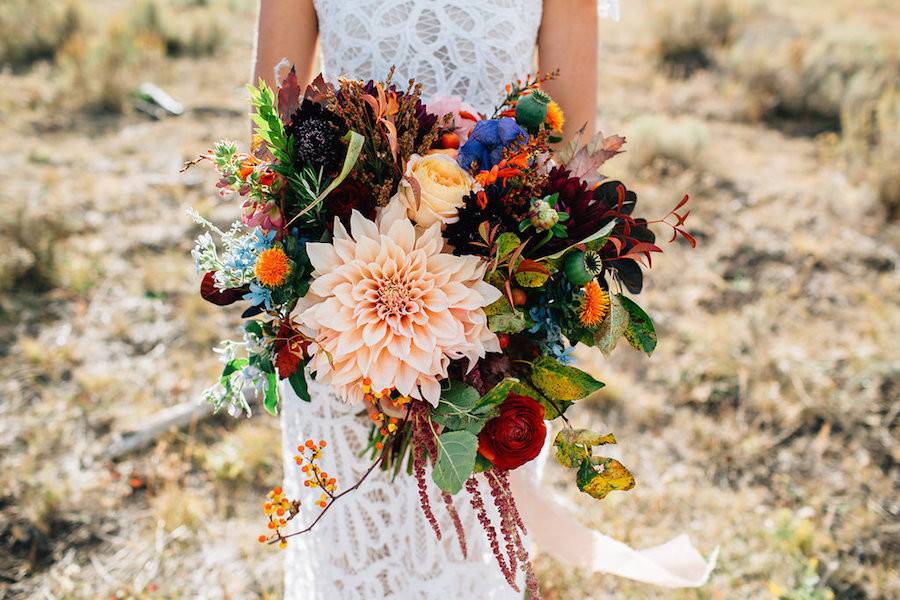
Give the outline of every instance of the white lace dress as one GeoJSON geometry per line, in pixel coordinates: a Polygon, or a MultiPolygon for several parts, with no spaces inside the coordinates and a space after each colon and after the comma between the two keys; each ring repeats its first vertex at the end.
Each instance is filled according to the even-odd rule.
{"type": "MultiPolygon", "coordinates": [[[[310,533],[292,539],[286,551],[285,598],[294,600],[357,599],[361,600],[438,598],[487,599],[522,598],[505,581],[463,492],[455,500],[467,535],[469,559],[463,559],[452,524],[437,494],[431,501],[445,536],[438,542],[420,509],[415,479],[402,475],[393,483],[379,470],[358,490],[339,501],[310,533]]],[[[425,98],[432,94],[456,95],[483,112],[491,112],[505,83],[532,72],[537,33],[542,14],[542,0],[316,0],[325,77],[344,75],[362,79],[382,79],[393,64],[397,66],[396,82],[414,77],[424,85],[425,98]]],[[[354,484],[370,461],[358,455],[365,446],[370,425],[360,406],[344,406],[327,387],[310,382],[311,404],[297,398],[288,385],[282,386],[282,419],[285,473],[284,488],[290,497],[303,497],[303,478],[293,459],[296,446],[307,438],[328,440],[322,467],[338,478],[338,486],[354,484]]],[[[617,16],[616,0],[601,1],[601,15],[617,16]]],[[[483,486],[483,495],[489,500],[489,491],[483,486]]]]}

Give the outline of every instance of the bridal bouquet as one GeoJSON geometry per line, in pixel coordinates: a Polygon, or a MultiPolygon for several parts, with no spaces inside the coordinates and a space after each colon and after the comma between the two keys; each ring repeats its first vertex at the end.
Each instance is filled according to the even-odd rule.
{"type": "MultiPolygon", "coordinates": [[[[597,136],[556,149],[564,124],[563,110],[541,87],[555,73],[510,83],[493,115],[481,115],[453,97],[423,103],[419,84],[345,80],[331,86],[320,77],[302,91],[292,70],[273,92],[262,82],[251,90],[255,136],[250,152],[240,152],[235,143],[221,142],[196,161],[212,161],[219,174],[219,192],[240,199],[241,219],[224,232],[196,213],[192,216],[206,228],[193,249],[204,298],[218,305],[243,304],[243,340],[223,343],[220,349],[225,365],[219,382],[205,393],[210,403],[237,413],[251,411],[245,391],[260,390],[264,409],[275,414],[280,402],[278,380],[286,380],[299,398],[308,401],[307,377],[332,386],[341,400],[366,409],[372,422],[367,475],[377,468],[411,472],[418,484],[422,509],[438,537],[441,533],[426,488],[435,484],[456,525],[463,554],[466,545],[453,498],[466,493],[508,582],[515,587],[519,567],[534,595],[538,587],[522,539],[524,527],[509,489],[509,472],[536,458],[546,442],[547,421],[560,419],[565,425],[552,442],[558,463],[571,470],[576,487],[595,498],[633,487],[635,479],[623,465],[598,451],[615,437],[569,426],[565,412],[604,385],[570,364],[572,347],[580,343],[609,353],[622,338],[639,351],[651,353],[658,342],[651,319],[628,294],[638,294],[653,253],[661,252],[649,225],[662,225],[695,244],[684,228],[686,196],[668,215],[653,222],[634,216],[637,194],[597,170],[620,150],[625,138],[597,136]],[[479,484],[486,481],[501,522],[491,523],[479,484]]],[[[289,522],[301,512],[301,502],[273,488],[264,505],[269,531],[259,541],[285,546],[289,537],[307,532],[335,502],[362,482],[336,482],[323,462],[328,440],[300,440],[295,460],[315,492],[311,503],[320,513],[308,528],[291,532],[289,522]]]]}

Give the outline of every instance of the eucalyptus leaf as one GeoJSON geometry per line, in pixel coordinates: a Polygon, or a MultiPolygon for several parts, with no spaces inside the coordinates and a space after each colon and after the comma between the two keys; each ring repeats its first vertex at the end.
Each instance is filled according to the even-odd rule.
{"type": "Polygon", "coordinates": [[[450,430],[464,430],[483,420],[473,413],[480,398],[478,391],[473,387],[457,381],[451,381],[448,389],[442,391],[438,405],[431,413],[432,420],[450,430]]]}
{"type": "Polygon", "coordinates": [[[442,490],[450,494],[455,494],[461,490],[465,482],[471,475],[475,466],[478,442],[477,436],[467,431],[452,431],[443,433],[436,439],[438,450],[438,459],[432,472],[432,477],[436,485],[442,490]]]}

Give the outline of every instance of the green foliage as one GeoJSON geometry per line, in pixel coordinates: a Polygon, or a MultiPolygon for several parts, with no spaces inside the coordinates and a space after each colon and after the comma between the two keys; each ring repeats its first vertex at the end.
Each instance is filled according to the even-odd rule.
{"type": "Polygon", "coordinates": [[[602,435],[586,429],[577,429],[565,428],[558,433],[554,441],[557,462],[567,468],[576,468],[586,459],[590,459],[593,453],[592,448],[596,446],[617,443],[613,434],[602,435]]]}
{"type": "Polygon", "coordinates": [[[578,489],[599,500],[604,498],[610,491],[617,490],[627,491],[633,488],[635,481],[631,472],[616,459],[594,456],[593,451],[594,447],[617,443],[613,434],[599,434],[589,430],[567,428],[560,431],[554,440],[555,456],[557,462],[565,468],[577,469],[576,482],[578,489]]]}
{"type": "Polygon", "coordinates": [[[530,383],[544,395],[554,400],[569,401],[577,401],[602,388],[604,384],[577,368],[561,364],[557,359],[547,356],[542,356],[533,362],[530,379],[530,383]]]}
{"type": "Polygon", "coordinates": [[[293,390],[299,398],[306,402],[311,402],[311,398],[308,389],[305,373],[305,361],[298,368],[288,379],[289,382],[293,390]]]}
{"type": "Polygon", "coordinates": [[[618,490],[627,491],[633,488],[635,484],[635,479],[628,469],[615,459],[609,458],[595,458],[589,460],[585,459],[581,464],[576,477],[576,482],[579,489],[596,499],[601,500],[611,491],[618,490]]]}
{"type": "Polygon", "coordinates": [[[276,416],[278,415],[278,407],[279,399],[277,387],[277,377],[273,370],[272,372],[266,372],[266,386],[264,394],[264,407],[271,415],[276,416]]]}
{"type": "Polygon", "coordinates": [[[624,333],[624,336],[635,349],[640,350],[650,355],[657,345],[657,337],[653,323],[651,319],[644,310],[633,301],[621,294],[616,294],[617,297],[628,314],[628,323],[624,333]]]}
{"type": "Polygon", "coordinates": [[[490,329],[496,333],[517,333],[523,330],[529,326],[530,322],[522,311],[514,309],[506,297],[502,297],[484,309],[486,315],[488,319],[488,325],[490,329]]]}
{"type": "Polygon", "coordinates": [[[293,154],[292,141],[285,133],[285,129],[278,112],[275,94],[263,79],[259,79],[257,87],[248,84],[247,88],[250,94],[252,107],[254,111],[251,117],[256,126],[255,132],[266,144],[269,150],[276,159],[285,166],[291,164],[293,154]]]}
{"type": "Polygon", "coordinates": [[[616,346],[618,341],[625,333],[629,325],[629,313],[625,308],[622,301],[622,296],[618,294],[610,297],[610,313],[607,317],[601,324],[597,331],[593,344],[605,354],[611,353],[616,346]]]}
{"type": "Polygon", "coordinates": [[[504,232],[496,239],[496,258],[498,261],[502,261],[513,253],[521,243],[520,237],[510,232],[504,232]]]}
{"type": "Polygon", "coordinates": [[[438,449],[438,459],[434,467],[432,474],[433,479],[440,489],[451,494],[455,494],[461,490],[465,482],[471,475],[474,470],[478,443],[478,439],[476,435],[468,431],[451,431],[442,434],[436,438],[438,449]]]}
{"type": "Polygon", "coordinates": [[[443,391],[438,405],[431,415],[432,420],[450,430],[466,430],[474,434],[478,434],[487,421],[495,416],[497,407],[505,400],[509,392],[518,381],[507,377],[481,397],[474,388],[458,381],[451,381],[449,388],[443,391]]]}

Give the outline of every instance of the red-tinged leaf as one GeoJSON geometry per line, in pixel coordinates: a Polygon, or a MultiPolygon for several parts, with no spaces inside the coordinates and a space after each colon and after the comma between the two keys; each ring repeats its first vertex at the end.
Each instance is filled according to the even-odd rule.
{"type": "Polygon", "coordinates": [[[385,126],[386,130],[386,135],[393,158],[396,161],[399,150],[397,130],[394,123],[386,119],[382,119],[382,122],[385,126]]]}
{"type": "Polygon", "coordinates": [[[478,232],[480,236],[485,242],[485,243],[489,243],[490,237],[489,239],[490,231],[490,225],[488,221],[483,221],[478,228],[478,232]]]}
{"type": "Polygon", "coordinates": [[[304,93],[304,98],[317,103],[322,103],[325,99],[329,91],[333,86],[325,81],[323,76],[320,72],[316,77],[307,87],[304,93]]]}
{"type": "Polygon", "coordinates": [[[292,351],[290,347],[286,345],[280,352],[276,353],[274,364],[278,371],[278,375],[280,379],[286,379],[296,372],[301,363],[302,356],[292,351]]]}
{"type": "Polygon", "coordinates": [[[211,271],[204,274],[201,284],[200,292],[203,299],[220,306],[224,306],[232,304],[242,299],[244,295],[249,291],[245,288],[232,288],[224,290],[220,290],[215,287],[215,271],[211,271]]]}
{"type": "Polygon", "coordinates": [[[677,225],[682,225],[687,219],[691,212],[691,210],[689,210],[682,215],[675,213],[677,218],[677,225]]]}
{"type": "Polygon", "coordinates": [[[372,111],[376,119],[379,119],[381,115],[380,107],[377,100],[373,96],[366,94],[362,96],[364,101],[368,104],[372,111]]]}
{"type": "Polygon", "coordinates": [[[286,123],[290,120],[291,115],[299,108],[300,102],[300,88],[295,68],[292,67],[280,84],[277,93],[277,102],[279,115],[282,121],[286,123]]]}
{"type": "Polygon", "coordinates": [[[673,243],[677,238],[679,233],[677,228],[673,227],[672,233],[672,237],[668,240],[668,243],[673,243]]]}
{"type": "Polygon", "coordinates": [[[520,262],[516,270],[518,272],[532,272],[550,275],[550,270],[541,263],[537,261],[529,259],[525,259],[520,262]]]}
{"type": "Polygon", "coordinates": [[[421,200],[421,186],[418,181],[414,178],[409,176],[404,176],[403,180],[412,188],[415,199],[417,207],[421,200]]]}
{"type": "Polygon", "coordinates": [[[509,277],[512,278],[514,274],[516,265],[522,253],[527,242],[527,240],[517,247],[511,254],[509,259],[508,268],[509,277]]]}
{"type": "MultiPolygon", "coordinates": [[[[624,185],[620,184],[616,187],[617,195],[617,211],[621,212],[624,206],[625,199],[626,195],[626,189],[624,185]]],[[[626,226],[628,224],[626,220],[626,226]]]]}
{"type": "Polygon", "coordinates": [[[628,254],[641,253],[647,253],[654,252],[663,253],[663,250],[654,244],[647,242],[639,242],[630,248],[628,254]]]}
{"type": "Polygon", "coordinates": [[[614,246],[616,251],[616,255],[619,255],[621,253],[623,246],[622,241],[617,238],[611,236],[608,240],[609,244],[610,243],[614,246]]]}
{"type": "Polygon", "coordinates": [[[676,230],[688,241],[692,248],[696,248],[697,244],[697,240],[690,234],[684,230],[676,230]]]}
{"type": "Polygon", "coordinates": [[[689,200],[689,195],[686,194],[682,200],[675,207],[672,211],[673,212],[677,211],[679,209],[685,205],[689,200]]]}

